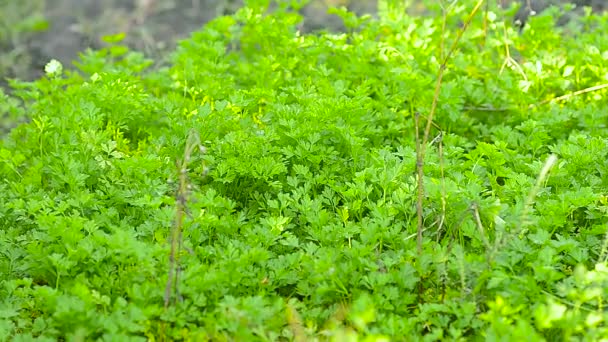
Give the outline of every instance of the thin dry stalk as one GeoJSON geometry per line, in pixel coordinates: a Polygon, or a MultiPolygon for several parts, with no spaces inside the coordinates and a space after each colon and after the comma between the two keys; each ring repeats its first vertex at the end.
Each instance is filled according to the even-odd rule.
{"type": "MultiPolygon", "coordinates": [[[[422,234],[424,227],[423,206],[425,193],[424,182],[424,165],[426,149],[438,102],[443,77],[447,67],[447,63],[450,59],[456,48],[463,34],[468,28],[473,18],[485,0],[479,0],[464,23],[455,40],[452,44],[447,54],[443,55],[443,46],[440,46],[440,54],[443,58],[439,70],[434,92],[433,100],[426,124],[422,141],[417,144],[417,156],[416,161],[418,189],[417,198],[417,250],[420,255],[422,252],[422,234]]],[[[416,120],[416,133],[420,132],[418,126],[420,121],[416,120]]],[[[442,36],[445,31],[446,19],[444,15],[444,20],[442,36]]]]}
{"type": "Polygon", "coordinates": [[[484,226],[483,225],[479,211],[479,207],[477,203],[473,203],[470,207],[473,217],[475,223],[480,235],[481,239],[486,251],[486,260],[489,266],[492,262],[492,247],[489,240],[486,235],[484,226]]]}
{"type": "Polygon", "coordinates": [[[424,190],[422,187],[423,182],[421,181],[421,177],[423,165],[423,153],[421,147],[421,142],[419,130],[420,124],[420,113],[417,112],[415,115],[415,139],[417,160],[416,161],[416,168],[418,171],[418,199],[416,203],[417,217],[417,249],[419,254],[423,253],[422,252],[422,233],[424,224],[423,209],[423,202],[424,190]]]}
{"type": "Polygon", "coordinates": [[[547,159],[544,164],[541,170],[534,186],[529,193],[524,203],[523,209],[521,215],[519,227],[517,231],[521,234],[525,228],[528,224],[528,216],[533,204],[536,197],[542,185],[547,179],[550,171],[557,162],[558,158],[555,154],[551,154],[547,159]]]}
{"type": "Polygon", "coordinates": [[[510,51],[510,46],[508,42],[509,40],[508,35],[508,31],[506,26],[507,25],[503,23],[504,46],[505,50],[505,59],[499,71],[499,75],[503,73],[506,67],[516,70],[522,77],[527,83],[528,79],[523,69],[519,63],[511,56],[510,51]]]}
{"type": "Polygon", "coordinates": [[[294,339],[294,341],[299,342],[303,342],[307,340],[305,329],[301,318],[296,308],[292,304],[288,303],[286,308],[287,320],[289,326],[292,332],[294,339]]]}
{"type": "Polygon", "coordinates": [[[441,182],[441,214],[437,230],[437,237],[439,240],[440,232],[442,231],[445,220],[447,207],[447,195],[446,191],[444,169],[445,171],[445,164],[443,156],[443,132],[440,132],[438,140],[438,149],[441,177],[440,176],[441,182]]]}
{"type": "MultiPolygon", "coordinates": [[[[538,105],[541,105],[546,104],[552,102],[563,101],[568,100],[573,97],[587,93],[597,91],[606,88],[608,88],[608,83],[604,83],[606,84],[602,84],[590,87],[567,94],[554,98],[540,102],[538,105]]],[[[533,104],[529,107],[534,107],[535,105],[533,104]]]]}
{"type": "Polygon", "coordinates": [[[608,243],[608,231],[607,231],[604,237],[604,240],[602,244],[601,250],[599,254],[599,256],[596,262],[597,264],[602,263],[607,261],[608,243]]]}
{"type": "Polygon", "coordinates": [[[191,132],[187,139],[183,159],[177,163],[179,175],[179,182],[176,194],[175,217],[175,221],[171,231],[170,239],[171,249],[170,247],[168,277],[164,294],[164,307],[167,308],[171,301],[171,295],[173,291],[179,297],[178,281],[180,268],[179,265],[179,257],[181,253],[183,228],[184,224],[184,219],[187,214],[187,207],[190,188],[190,184],[188,176],[188,167],[192,154],[197,147],[202,154],[205,150],[201,143],[197,133],[191,132]]]}

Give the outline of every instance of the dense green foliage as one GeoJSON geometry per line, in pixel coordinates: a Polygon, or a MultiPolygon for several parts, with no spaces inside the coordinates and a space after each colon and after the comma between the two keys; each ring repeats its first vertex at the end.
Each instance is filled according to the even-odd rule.
{"type": "Polygon", "coordinates": [[[170,68],[150,70],[151,61],[120,46],[119,37],[108,37],[112,47],[83,54],[77,72],[61,71],[56,62],[47,65],[47,76],[31,83],[13,81],[14,94],[0,105],[1,111],[27,115],[30,121],[15,128],[0,144],[0,340],[152,340],[383,340],[597,340],[608,337],[607,314],[602,297],[608,293],[606,230],[608,206],[606,89],[593,90],[551,102],[556,97],[608,82],[608,24],[608,16],[586,16],[564,28],[555,28],[551,9],[533,18],[521,34],[492,13],[476,15],[446,67],[434,122],[435,126],[425,159],[424,228],[421,254],[416,249],[416,122],[423,126],[432,104],[441,61],[474,4],[465,1],[448,8],[444,32],[442,16],[411,17],[391,1],[381,1],[378,18],[360,18],[339,9],[349,32],[299,35],[299,15],[281,6],[268,13],[262,1],[252,1],[235,15],[218,18],[180,44],[170,68]],[[177,282],[167,309],[163,304],[169,268],[170,238],[176,229],[183,229],[177,282]],[[184,162],[184,149],[191,148],[195,136],[203,147],[184,162]]]}

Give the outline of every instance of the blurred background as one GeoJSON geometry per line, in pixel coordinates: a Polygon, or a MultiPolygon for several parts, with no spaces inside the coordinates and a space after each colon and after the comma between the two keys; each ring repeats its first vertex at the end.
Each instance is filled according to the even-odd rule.
{"type": "MultiPolygon", "coordinates": [[[[46,63],[53,58],[58,59],[68,68],[77,57],[79,52],[89,48],[102,47],[100,36],[125,32],[127,37],[125,41],[131,47],[158,61],[163,61],[179,39],[187,38],[191,31],[200,29],[205,23],[217,16],[232,13],[241,6],[242,0],[0,0],[0,87],[6,86],[6,78],[31,80],[40,76],[46,63]]],[[[309,31],[321,29],[341,30],[340,18],[326,14],[329,6],[344,6],[360,14],[366,13],[375,14],[377,0],[313,0],[301,11],[305,18],[302,29],[309,31]]],[[[494,5],[511,6],[514,2],[523,4],[515,17],[524,20],[531,8],[537,12],[552,4],[562,5],[568,1],[554,0],[488,0],[494,5]]],[[[579,7],[583,5],[592,6],[595,11],[605,10],[607,0],[573,0],[579,7]]],[[[412,14],[424,14],[424,0],[410,0],[412,14]]]]}

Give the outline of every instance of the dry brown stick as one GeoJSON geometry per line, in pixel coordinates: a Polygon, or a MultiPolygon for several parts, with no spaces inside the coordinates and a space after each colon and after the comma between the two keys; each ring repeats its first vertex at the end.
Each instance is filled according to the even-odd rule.
{"type": "MultiPolygon", "coordinates": [[[[424,222],[423,216],[424,188],[424,162],[427,145],[436,110],[443,77],[447,67],[447,63],[456,49],[458,43],[467,29],[475,15],[485,0],[479,0],[469,15],[447,53],[444,57],[440,66],[434,92],[433,103],[432,101],[431,110],[428,116],[423,138],[417,153],[417,161],[416,161],[418,181],[417,216],[417,250],[420,255],[422,252],[422,234],[424,222]]],[[[442,56],[441,51],[439,56],[442,56]]]]}
{"type": "Polygon", "coordinates": [[[479,205],[476,203],[472,203],[470,207],[475,224],[478,229],[482,242],[486,251],[486,261],[490,266],[491,262],[492,256],[491,258],[492,249],[488,238],[485,233],[485,230],[482,223],[479,211],[479,205]]]}
{"type": "Polygon", "coordinates": [[[200,139],[196,133],[192,132],[188,136],[184,150],[184,158],[176,164],[179,170],[179,182],[176,197],[176,212],[175,221],[171,231],[171,237],[170,241],[171,245],[169,257],[169,264],[168,277],[164,294],[164,305],[166,309],[170,304],[172,289],[178,294],[179,264],[179,256],[182,245],[182,235],[184,222],[184,218],[186,214],[190,185],[188,177],[188,166],[194,149],[198,147],[202,154],[205,148],[200,144],[200,139]]]}
{"type": "MultiPolygon", "coordinates": [[[[416,203],[417,217],[417,250],[420,255],[422,252],[422,243],[423,219],[423,202],[422,198],[425,192],[419,190],[423,188],[421,188],[420,178],[418,180],[418,199],[416,203]]],[[[420,177],[421,171],[423,166],[420,136],[419,130],[420,122],[420,115],[417,111],[415,114],[415,135],[416,153],[417,159],[416,164],[416,168],[418,171],[418,177],[420,177]]]]}
{"type": "Polygon", "coordinates": [[[439,239],[440,234],[438,233],[442,231],[445,220],[447,208],[447,195],[446,191],[445,178],[444,174],[445,166],[443,155],[443,134],[444,133],[440,132],[438,140],[438,149],[441,177],[441,214],[439,223],[437,229],[438,234],[437,235],[437,239],[439,239]]]}
{"type": "Polygon", "coordinates": [[[300,316],[297,310],[291,303],[287,303],[286,309],[287,319],[288,324],[292,332],[294,341],[299,342],[303,342],[307,340],[305,329],[300,316]]]}
{"type": "MultiPolygon", "coordinates": [[[[580,90],[567,94],[554,98],[542,101],[537,105],[541,105],[556,101],[568,100],[569,98],[583,94],[599,90],[606,88],[608,88],[608,83],[604,83],[606,84],[602,84],[590,87],[580,90]]],[[[534,107],[535,105],[533,104],[529,107],[534,107]]]]}

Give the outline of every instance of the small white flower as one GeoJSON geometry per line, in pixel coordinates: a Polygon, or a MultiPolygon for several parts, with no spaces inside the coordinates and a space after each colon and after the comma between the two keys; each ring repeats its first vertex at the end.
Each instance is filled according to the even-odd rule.
{"type": "Polygon", "coordinates": [[[61,63],[55,59],[51,59],[45,66],[45,69],[44,69],[47,75],[47,76],[52,77],[60,76],[62,74],[62,70],[63,68],[61,63]]]}
{"type": "Polygon", "coordinates": [[[98,73],[94,73],[90,78],[90,80],[94,83],[98,81],[98,80],[102,78],[101,77],[98,73]]]}

